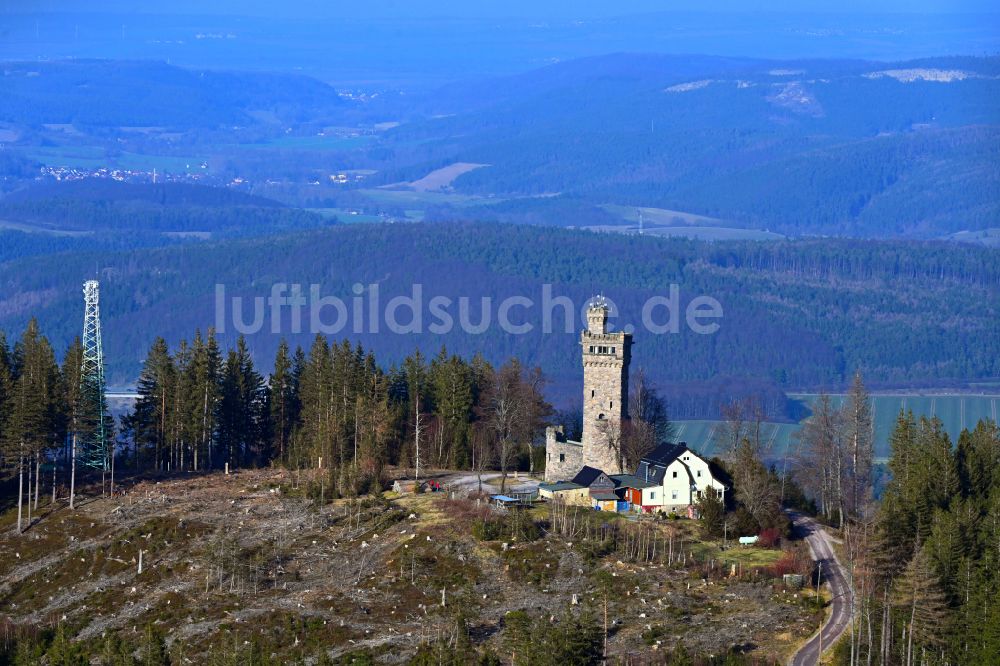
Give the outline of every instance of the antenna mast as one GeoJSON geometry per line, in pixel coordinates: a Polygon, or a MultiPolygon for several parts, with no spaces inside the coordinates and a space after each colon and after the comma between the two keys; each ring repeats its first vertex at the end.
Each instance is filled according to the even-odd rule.
{"type": "Polygon", "coordinates": [[[78,421],[78,440],[80,444],[80,457],[83,464],[96,469],[108,470],[108,442],[110,431],[105,392],[105,382],[99,306],[99,284],[97,280],[90,280],[84,283],[85,313],[82,342],[83,351],[80,381],[80,417],[78,421]]]}

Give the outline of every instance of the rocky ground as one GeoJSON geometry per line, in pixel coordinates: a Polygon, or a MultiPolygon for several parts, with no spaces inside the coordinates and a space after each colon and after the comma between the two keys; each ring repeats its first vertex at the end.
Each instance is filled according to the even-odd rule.
{"type": "Polygon", "coordinates": [[[786,590],[753,570],[777,558],[776,551],[721,551],[696,539],[694,525],[687,521],[660,521],[650,527],[663,544],[653,557],[637,558],[595,549],[596,535],[567,538],[547,533],[548,508],[535,508],[528,516],[541,527],[537,540],[480,540],[473,536],[472,524],[487,513],[485,502],[464,498],[468,477],[441,476],[456,491],[321,504],[304,496],[305,475],[267,470],[143,481],[130,486],[126,495],[87,497],[73,513],[61,502],[41,509],[31,529],[19,536],[13,528],[16,511],[0,516],[0,618],[18,625],[61,623],[82,641],[112,634],[139,636],[150,623],[160,628],[172,650],[191,664],[217,644],[258,642],[280,658],[313,660],[322,651],[333,657],[365,650],[384,662],[403,662],[422,643],[447,634],[461,615],[473,643],[504,654],[504,616],[521,608],[544,621],[576,606],[604,610],[596,572],[609,571],[614,582],[608,601],[609,653],[620,656],[650,654],[682,644],[693,654],[721,654],[733,648],[769,659],[784,660],[818,625],[819,616],[802,591],[786,590]]]}

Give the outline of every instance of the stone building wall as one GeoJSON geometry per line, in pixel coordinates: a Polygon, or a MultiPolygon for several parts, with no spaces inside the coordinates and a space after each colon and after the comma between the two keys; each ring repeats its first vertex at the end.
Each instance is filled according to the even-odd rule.
{"type": "Polygon", "coordinates": [[[581,341],[584,375],[583,425],[583,464],[603,470],[609,474],[625,472],[619,466],[620,457],[618,452],[622,424],[628,417],[628,376],[631,347],[631,335],[623,332],[607,332],[607,306],[597,305],[588,310],[588,329],[581,333],[581,341]]]}
{"type": "Polygon", "coordinates": [[[571,480],[580,470],[583,466],[583,446],[578,442],[567,441],[563,433],[563,426],[549,426],[546,430],[546,461],[544,479],[547,483],[562,480],[571,480]]]}

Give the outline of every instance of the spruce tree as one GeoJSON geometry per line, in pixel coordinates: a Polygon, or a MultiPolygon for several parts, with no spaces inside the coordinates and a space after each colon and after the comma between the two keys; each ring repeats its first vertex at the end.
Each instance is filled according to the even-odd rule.
{"type": "Polygon", "coordinates": [[[203,340],[200,331],[196,333],[192,345],[191,361],[188,370],[189,377],[187,382],[191,389],[188,418],[191,423],[193,441],[192,466],[195,471],[213,468],[213,460],[216,406],[218,401],[221,365],[221,356],[214,330],[209,328],[207,338],[203,340]]]}
{"type": "MultiPolygon", "coordinates": [[[[18,532],[22,531],[26,526],[23,514],[23,502],[25,490],[31,496],[30,479],[34,478],[36,484],[34,497],[38,496],[38,471],[42,457],[53,445],[53,433],[58,430],[60,385],[58,368],[53,351],[46,338],[41,334],[36,320],[32,318],[16,345],[12,356],[13,380],[9,411],[4,439],[7,460],[16,461],[18,473],[18,532]],[[27,473],[29,484],[25,489],[25,477],[27,473]]],[[[30,524],[31,506],[29,500],[27,524],[30,524]]]]}
{"type": "Polygon", "coordinates": [[[287,342],[283,339],[280,343],[275,358],[273,370],[269,379],[269,408],[271,428],[271,449],[278,460],[285,462],[290,438],[298,416],[295,378],[293,374],[293,363],[287,342]]]}
{"type": "Polygon", "coordinates": [[[906,647],[907,663],[914,663],[915,648],[938,648],[946,642],[948,635],[949,616],[947,598],[934,571],[931,559],[924,548],[920,548],[907,565],[900,580],[897,582],[896,603],[900,609],[907,629],[907,643],[906,647]]]}
{"type": "Polygon", "coordinates": [[[870,499],[872,478],[873,448],[873,425],[871,411],[871,398],[864,385],[861,373],[856,371],[843,411],[842,421],[845,425],[847,453],[849,460],[848,476],[850,497],[850,510],[855,517],[860,515],[870,499]]]}
{"type": "Polygon", "coordinates": [[[152,459],[152,467],[157,470],[165,469],[165,454],[168,430],[173,402],[173,386],[176,376],[173,360],[170,356],[166,341],[162,338],[157,338],[151,347],[143,366],[137,386],[139,396],[134,406],[130,421],[137,448],[152,459]]]}
{"type": "Polygon", "coordinates": [[[69,505],[71,509],[75,508],[75,496],[77,469],[77,456],[79,452],[78,432],[79,432],[81,404],[81,375],[83,356],[83,350],[80,338],[76,337],[66,352],[63,363],[61,377],[61,384],[63,396],[62,403],[64,407],[62,416],[65,428],[69,434],[69,449],[68,453],[70,472],[70,492],[69,505]]]}
{"type": "Polygon", "coordinates": [[[10,464],[5,446],[5,435],[13,398],[13,371],[11,354],[4,333],[0,330],[0,472],[4,471],[10,464]]]}

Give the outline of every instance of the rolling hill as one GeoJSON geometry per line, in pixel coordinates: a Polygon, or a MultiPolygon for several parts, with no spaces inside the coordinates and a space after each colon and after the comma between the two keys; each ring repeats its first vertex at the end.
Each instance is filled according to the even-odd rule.
{"type": "MultiPolygon", "coordinates": [[[[431,161],[410,167],[408,172],[434,168],[446,160],[492,164],[491,168],[468,172],[454,181],[456,192],[503,197],[554,195],[595,205],[621,203],[671,209],[726,219],[735,225],[798,235],[825,234],[877,237],[920,236],[991,227],[999,214],[1000,176],[994,164],[1000,136],[996,101],[1000,95],[997,58],[947,58],[894,63],[855,61],[785,61],[620,54],[571,62],[485,84],[446,90],[433,109],[440,117],[402,125],[387,133],[385,144],[402,147],[418,140],[431,161]]],[[[402,179],[390,168],[384,178],[402,179]]]]}
{"type": "MultiPolygon", "coordinates": [[[[241,321],[254,322],[253,299],[260,299],[260,329],[247,337],[260,366],[269,368],[281,335],[307,348],[315,332],[356,340],[393,363],[418,348],[430,356],[442,346],[467,357],[481,352],[494,362],[516,355],[526,364],[541,366],[551,381],[550,394],[558,403],[577,399],[579,372],[577,336],[580,323],[554,306],[548,334],[544,327],[544,289],[570,298],[579,309],[597,292],[611,296],[622,314],[617,323],[637,326],[634,359],[664,391],[677,418],[716,418],[719,403],[749,391],[774,397],[774,415],[785,409],[782,390],[841,385],[859,368],[872,385],[944,385],[1000,376],[998,322],[1000,275],[993,251],[968,244],[823,240],[713,243],[509,225],[425,224],[346,225],[279,236],[101,253],[78,252],[13,261],[0,265],[0,281],[10,296],[0,301],[0,327],[12,340],[33,315],[61,350],[77,334],[82,316],[78,285],[100,266],[106,352],[111,383],[131,384],[154,337],[160,334],[173,344],[217,323],[217,284],[225,288],[222,340],[231,344],[237,335],[231,297],[242,296],[241,321]],[[651,296],[669,297],[671,284],[678,284],[680,308],[702,294],[718,300],[724,311],[717,334],[698,335],[680,321],[678,333],[654,334],[642,322],[642,308],[651,296]],[[265,302],[275,283],[300,284],[306,297],[314,283],[320,297],[341,297],[348,315],[338,330],[314,328],[307,308],[296,333],[288,307],[273,321],[265,302]],[[392,332],[383,316],[377,333],[363,318],[352,320],[356,284],[378,286],[381,311],[396,296],[412,296],[415,284],[422,292],[422,323],[417,332],[392,332]],[[509,296],[530,297],[533,307],[512,309],[511,322],[535,325],[531,332],[513,336],[497,325],[499,304],[509,296]],[[430,298],[451,298],[452,331],[434,333],[430,298]],[[490,325],[480,334],[460,325],[459,298],[469,298],[467,320],[473,325],[481,323],[481,297],[489,297],[490,325]]],[[[332,327],[337,313],[327,307],[321,320],[332,327]]],[[[411,321],[406,307],[395,320],[404,325],[411,321]]],[[[666,323],[666,309],[653,315],[655,323],[666,323]]]]}

